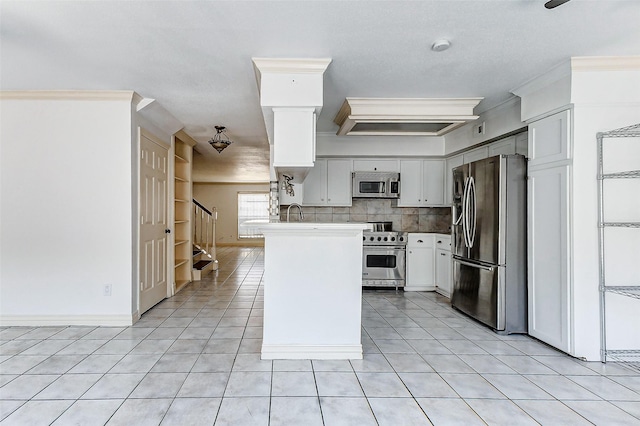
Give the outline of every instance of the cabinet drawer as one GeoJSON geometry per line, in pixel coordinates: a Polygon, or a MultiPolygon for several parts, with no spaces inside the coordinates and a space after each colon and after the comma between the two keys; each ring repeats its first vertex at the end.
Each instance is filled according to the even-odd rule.
{"type": "Polygon", "coordinates": [[[448,235],[437,234],[436,236],[435,234],[435,247],[438,249],[447,250],[451,251],[451,237],[452,236],[448,235]]]}
{"type": "Polygon", "coordinates": [[[418,248],[419,247],[429,247],[433,248],[434,244],[434,234],[424,233],[408,233],[407,248],[414,247],[418,248]]]}

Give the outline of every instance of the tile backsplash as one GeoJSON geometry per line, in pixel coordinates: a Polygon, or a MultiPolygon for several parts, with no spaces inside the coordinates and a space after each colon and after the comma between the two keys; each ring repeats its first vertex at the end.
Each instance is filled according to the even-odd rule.
{"type": "MultiPolygon", "coordinates": [[[[372,199],[354,198],[352,207],[303,207],[304,217],[304,222],[332,222],[336,223],[349,222],[368,222],[391,221],[393,230],[408,232],[426,232],[449,233],[451,225],[451,208],[447,207],[397,207],[398,199],[372,199]]],[[[280,220],[286,221],[287,206],[280,206],[280,220]]],[[[291,213],[291,221],[298,221],[297,207],[291,213]]]]}

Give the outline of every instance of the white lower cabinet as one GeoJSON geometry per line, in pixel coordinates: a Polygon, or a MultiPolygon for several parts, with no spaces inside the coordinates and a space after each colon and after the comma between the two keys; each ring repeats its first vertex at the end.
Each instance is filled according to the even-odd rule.
{"type": "Polygon", "coordinates": [[[448,298],[451,298],[452,286],[452,271],[451,248],[451,239],[450,235],[435,234],[436,244],[435,260],[436,274],[436,278],[435,282],[436,288],[436,292],[448,298]]]}
{"type": "Polygon", "coordinates": [[[431,291],[435,290],[435,270],[434,257],[435,252],[434,241],[434,234],[424,233],[409,233],[406,251],[406,276],[405,291],[431,291]]]}

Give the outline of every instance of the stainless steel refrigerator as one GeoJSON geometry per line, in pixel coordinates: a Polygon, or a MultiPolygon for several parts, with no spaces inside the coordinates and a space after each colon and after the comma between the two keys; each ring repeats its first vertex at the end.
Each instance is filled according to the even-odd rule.
{"type": "Polygon", "coordinates": [[[499,155],[463,165],[453,169],[452,257],[453,265],[453,289],[451,301],[453,307],[469,315],[500,333],[527,333],[526,212],[526,159],[520,155],[499,155]]]}

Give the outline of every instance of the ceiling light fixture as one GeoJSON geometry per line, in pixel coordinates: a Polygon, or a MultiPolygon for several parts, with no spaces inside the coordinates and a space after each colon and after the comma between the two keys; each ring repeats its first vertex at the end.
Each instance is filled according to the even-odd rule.
{"type": "Polygon", "coordinates": [[[219,154],[228,146],[233,143],[228,137],[225,132],[226,126],[217,126],[216,124],[215,128],[217,132],[212,139],[209,140],[209,142],[212,146],[219,154]]]}
{"type": "Polygon", "coordinates": [[[436,52],[440,52],[448,49],[451,45],[450,41],[446,39],[439,39],[434,42],[431,48],[432,50],[436,52]]]}

